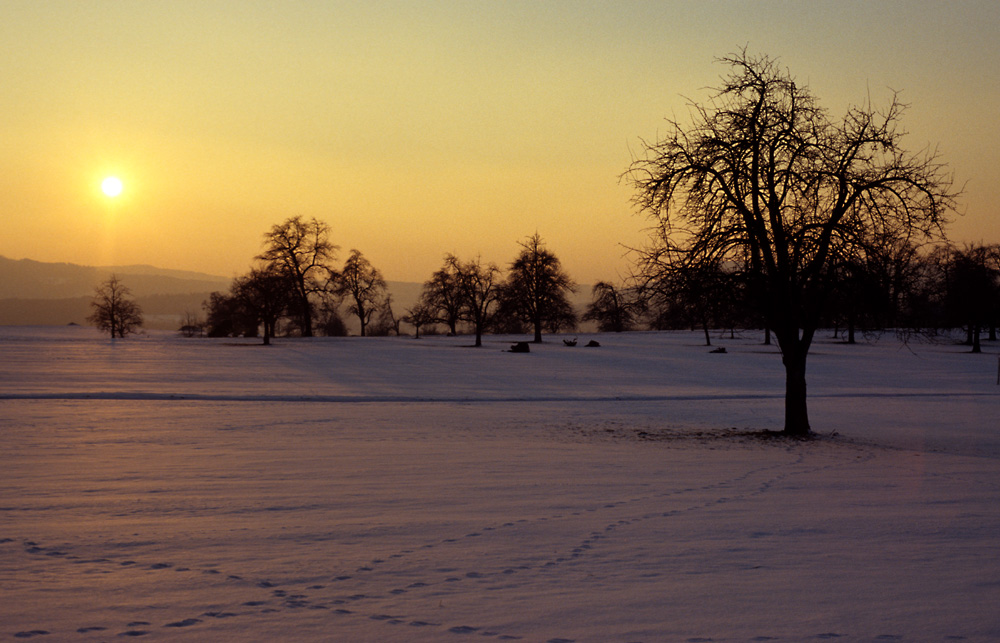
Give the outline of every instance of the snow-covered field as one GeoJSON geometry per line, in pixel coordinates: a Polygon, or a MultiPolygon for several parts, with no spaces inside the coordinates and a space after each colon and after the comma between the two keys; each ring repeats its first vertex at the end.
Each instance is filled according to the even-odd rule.
{"type": "Polygon", "coordinates": [[[279,340],[269,347],[156,333],[113,343],[90,328],[0,328],[0,640],[93,641],[133,637],[174,641],[785,641],[1000,640],[1000,393],[996,345],[980,356],[948,344],[817,344],[809,364],[812,423],[821,439],[799,443],[748,436],[747,431],[781,428],[783,377],[779,355],[756,334],[715,340],[728,354],[710,354],[697,333],[638,333],[596,336],[601,348],[565,347],[556,336],[526,355],[503,352],[513,338],[488,338],[484,349],[467,348],[468,337],[279,340]]]}

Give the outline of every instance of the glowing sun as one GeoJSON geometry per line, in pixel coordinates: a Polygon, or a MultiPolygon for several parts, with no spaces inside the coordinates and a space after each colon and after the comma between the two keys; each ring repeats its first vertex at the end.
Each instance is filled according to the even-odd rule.
{"type": "Polygon", "coordinates": [[[117,197],[123,191],[123,183],[119,178],[112,176],[106,178],[102,181],[101,188],[105,195],[112,198],[117,197]]]}

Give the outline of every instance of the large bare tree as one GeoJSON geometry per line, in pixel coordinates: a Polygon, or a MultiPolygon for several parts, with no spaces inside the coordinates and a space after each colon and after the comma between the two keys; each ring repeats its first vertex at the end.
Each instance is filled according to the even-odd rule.
{"type": "Polygon", "coordinates": [[[904,132],[899,125],[906,108],[896,94],[881,110],[868,103],[850,108],[843,118],[835,121],[789,73],[768,56],[751,56],[745,50],[721,59],[731,70],[707,102],[690,104],[691,123],[668,120],[666,135],[659,141],[644,144],[645,154],[634,161],[626,175],[636,190],[635,205],[655,221],[650,245],[639,253],[639,273],[649,280],[705,265],[744,266],[749,295],[778,339],[786,375],[784,432],[801,436],[811,432],[807,409],[806,359],[830,291],[829,268],[834,260],[863,253],[870,240],[943,236],[943,226],[958,194],[935,151],[909,152],[902,145],[904,132]]]}
{"type": "Polygon", "coordinates": [[[119,280],[116,275],[111,275],[109,279],[95,288],[95,295],[91,302],[91,306],[95,311],[86,319],[95,325],[101,332],[109,332],[111,338],[122,338],[137,331],[144,322],[141,308],[130,298],[131,290],[119,280]]]}
{"type": "Polygon", "coordinates": [[[264,236],[264,251],[256,258],[265,262],[268,271],[276,271],[285,274],[294,293],[289,307],[303,336],[313,336],[313,296],[323,291],[336,271],[331,267],[339,247],[329,241],[329,226],[315,218],[305,221],[298,215],[274,226],[264,236]]]}

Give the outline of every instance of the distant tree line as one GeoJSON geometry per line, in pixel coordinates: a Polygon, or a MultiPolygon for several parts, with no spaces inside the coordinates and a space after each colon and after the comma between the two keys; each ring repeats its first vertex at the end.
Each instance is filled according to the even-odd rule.
{"type": "MultiPolygon", "coordinates": [[[[754,298],[753,273],[744,262],[730,260],[669,269],[642,254],[632,275],[618,284],[603,280],[592,287],[592,299],[579,319],[567,297],[577,287],[537,234],[525,240],[505,274],[495,263],[446,255],[441,267],[424,283],[418,302],[399,315],[381,273],[357,250],[352,250],[341,268],[333,268],[338,247],[329,242],[329,229],[323,222],[292,217],[265,234],[264,249],[251,270],[234,279],[228,292],[214,292],[204,304],[206,322],[187,312],[182,329],[185,335],[205,334],[211,337],[261,337],[266,345],[276,334],[342,336],[348,334],[343,312],[358,319],[361,336],[399,334],[403,322],[413,327],[416,335],[441,326],[450,334],[471,333],[479,347],[485,333],[530,334],[539,342],[543,332],[573,331],[580,321],[594,323],[600,332],[688,329],[701,331],[710,346],[712,330],[761,329],[764,343],[771,344],[771,331],[754,298]]],[[[972,352],[981,352],[983,339],[996,342],[1000,319],[1000,244],[970,244],[960,247],[945,243],[920,246],[904,239],[894,239],[831,261],[820,276],[828,293],[819,324],[851,345],[861,337],[889,331],[906,335],[962,330],[972,352]]],[[[96,288],[89,322],[116,339],[137,332],[143,325],[142,309],[132,300],[129,288],[113,275],[96,288]]]]}
{"type": "MultiPolygon", "coordinates": [[[[982,337],[995,342],[1000,321],[1000,245],[971,244],[961,247],[945,244],[920,247],[901,239],[850,257],[841,257],[831,262],[820,275],[829,294],[820,313],[820,325],[850,344],[856,343],[859,334],[868,335],[891,331],[904,335],[929,334],[960,329],[973,352],[980,352],[982,337]]],[[[744,263],[733,261],[666,270],[662,266],[640,261],[635,274],[620,285],[601,282],[593,286],[593,298],[582,319],[595,321],[601,331],[689,329],[703,331],[707,345],[711,345],[709,330],[762,329],[765,343],[770,343],[770,330],[754,298],[753,274],[744,263]]]]}
{"type": "Polygon", "coordinates": [[[537,234],[521,243],[521,251],[509,265],[506,276],[496,264],[484,262],[481,258],[463,260],[448,253],[442,265],[424,284],[418,302],[398,316],[382,274],[359,250],[353,249],[340,267],[335,264],[339,247],[331,243],[329,226],[314,218],[307,220],[296,216],[276,225],[264,235],[263,249],[248,273],[235,278],[228,292],[214,292],[204,306],[206,314],[205,331],[209,337],[241,336],[262,338],[267,345],[277,333],[307,337],[319,334],[332,336],[347,335],[344,313],[357,319],[361,336],[399,334],[402,322],[413,326],[416,334],[442,324],[452,335],[467,331],[475,335],[475,346],[481,346],[484,332],[533,333],[535,341],[542,341],[542,333],[576,328],[577,316],[567,296],[577,288],[554,255],[537,234]]]}

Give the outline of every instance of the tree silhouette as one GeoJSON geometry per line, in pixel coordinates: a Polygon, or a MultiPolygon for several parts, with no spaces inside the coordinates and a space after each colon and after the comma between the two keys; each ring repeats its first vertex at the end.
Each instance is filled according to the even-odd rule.
{"type": "Polygon", "coordinates": [[[374,322],[370,328],[370,335],[375,335],[386,336],[391,333],[398,337],[400,334],[400,326],[404,319],[396,315],[393,305],[393,297],[391,293],[387,293],[384,297],[378,304],[374,322]]]}
{"type": "Polygon", "coordinates": [[[295,318],[303,336],[309,337],[313,335],[313,296],[323,291],[335,272],[332,266],[338,247],[329,241],[329,226],[315,218],[305,221],[298,215],[274,226],[264,236],[264,251],[256,258],[265,262],[268,270],[280,272],[286,276],[292,290],[292,300],[289,307],[295,318]]]}
{"type": "Polygon", "coordinates": [[[423,302],[419,302],[407,310],[407,314],[401,320],[414,326],[415,330],[415,338],[419,340],[420,334],[420,330],[422,327],[434,324],[437,319],[435,312],[429,308],[427,304],[423,302]]]}
{"type": "Polygon", "coordinates": [[[659,329],[677,328],[687,326],[702,329],[707,346],[711,346],[710,328],[720,325],[730,325],[734,316],[733,309],[738,306],[740,286],[739,267],[724,268],[720,262],[705,261],[696,264],[680,265],[670,271],[662,271],[660,265],[649,258],[662,261],[662,255],[650,253],[643,257],[643,262],[639,264],[638,289],[644,308],[652,312],[652,327],[659,329]]]}
{"type": "Polygon", "coordinates": [[[626,175],[636,189],[635,204],[656,222],[643,269],[652,278],[701,265],[734,263],[746,266],[748,294],[777,338],[786,374],[785,433],[801,435],[811,432],[807,411],[806,360],[831,287],[826,275],[833,258],[855,256],[865,243],[894,236],[913,239],[943,235],[943,224],[957,194],[951,190],[951,180],[934,151],[914,155],[901,147],[903,132],[898,126],[906,109],[896,94],[884,110],[867,105],[850,108],[842,120],[834,121],[809,92],[767,56],[753,57],[744,51],[722,59],[732,69],[707,103],[691,103],[692,124],[686,125],[669,119],[667,136],[656,143],[644,143],[645,156],[634,161],[626,175]]]}
{"type": "Polygon", "coordinates": [[[111,275],[109,279],[95,288],[95,295],[91,302],[94,312],[87,318],[88,322],[93,323],[101,332],[109,332],[111,338],[122,338],[137,331],[143,324],[143,315],[140,307],[130,298],[131,292],[129,288],[120,282],[116,275],[111,275]]]}
{"type": "Polygon", "coordinates": [[[268,345],[275,334],[278,321],[286,312],[294,291],[287,274],[265,267],[252,268],[249,273],[234,280],[231,289],[232,295],[242,304],[242,309],[263,326],[263,344],[268,345]]]}
{"type": "Polygon", "coordinates": [[[575,326],[576,316],[566,294],[575,291],[576,285],[563,270],[559,259],[545,247],[541,238],[537,233],[520,244],[523,249],[510,265],[509,274],[502,293],[505,303],[514,314],[534,329],[534,342],[541,342],[543,329],[550,330],[575,326]]]}
{"type": "Polygon", "coordinates": [[[629,288],[617,287],[609,282],[599,281],[592,288],[592,301],[587,307],[582,320],[596,322],[600,331],[605,332],[621,332],[632,329],[636,319],[643,307],[637,300],[635,291],[629,288]]]}
{"type": "Polygon", "coordinates": [[[502,281],[502,273],[494,263],[484,264],[480,257],[466,262],[461,262],[449,254],[449,259],[453,264],[454,275],[456,274],[459,287],[462,318],[473,325],[475,336],[475,347],[482,347],[482,335],[498,303],[502,281]]]}
{"type": "Polygon", "coordinates": [[[206,334],[210,337],[254,337],[258,336],[259,321],[256,315],[246,309],[241,300],[230,293],[216,292],[211,293],[209,300],[201,304],[206,312],[206,334]]]}
{"type": "Polygon", "coordinates": [[[457,325],[462,315],[462,297],[457,270],[458,260],[453,254],[446,254],[442,268],[432,274],[431,279],[424,283],[420,298],[425,307],[435,314],[435,321],[446,325],[452,335],[457,334],[457,325]]]}
{"type": "Polygon", "coordinates": [[[945,250],[944,282],[943,287],[948,326],[965,326],[967,337],[966,343],[970,345],[973,353],[982,353],[981,332],[988,327],[995,327],[1000,307],[1000,247],[972,243],[962,249],[952,248],[945,250]]]}
{"type": "Polygon", "coordinates": [[[386,290],[386,284],[379,271],[357,250],[353,249],[336,281],[335,292],[337,296],[348,299],[348,311],[357,316],[360,322],[360,335],[365,336],[367,327],[373,315],[377,310],[386,290]]]}

